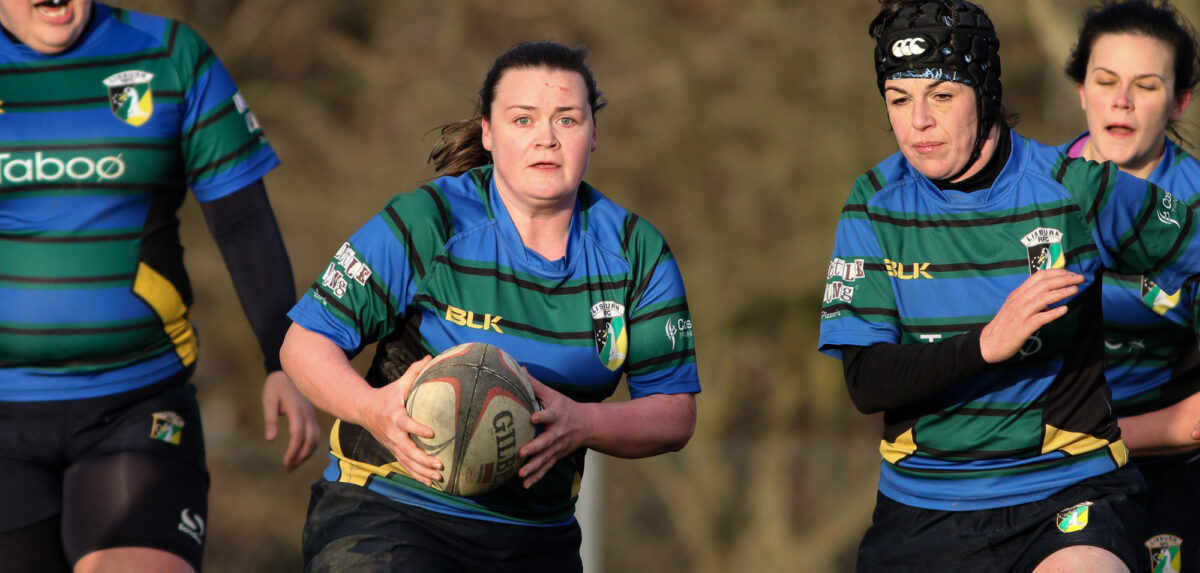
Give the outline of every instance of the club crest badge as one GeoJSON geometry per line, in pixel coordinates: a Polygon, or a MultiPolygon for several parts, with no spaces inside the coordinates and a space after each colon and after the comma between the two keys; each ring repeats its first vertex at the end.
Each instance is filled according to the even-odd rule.
{"type": "Polygon", "coordinates": [[[1058,513],[1056,520],[1058,529],[1064,533],[1073,533],[1084,529],[1088,525],[1089,515],[1089,509],[1092,504],[1090,501],[1081,503],[1058,513]]]}
{"type": "Polygon", "coordinates": [[[148,121],[153,113],[153,97],[150,82],[154,75],[145,71],[135,70],[127,70],[108,77],[102,81],[107,88],[110,107],[117,118],[133,126],[138,127],[148,121]]]}
{"type": "Polygon", "coordinates": [[[152,425],[150,435],[151,438],[176,445],[179,445],[182,437],[182,429],[185,424],[181,416],[174,412],[168,411],[163,412],[156,412],[152,414],[152,425]]]}
{"type": "Polygon", "coordinates": [[[622,366],[625,360],[628,346],[628,336],[624,305],[611,301],[602,301],[592,306],[591,310],[597,351],[600,359],[609,371],[616,371],[622,366]]]}
{"type": "Polygon", "coordinates": [[[1147,278],[1143,276],[1141,279],[1141,297],[1144,303],[1157,314],[1164,315],[1179,304],[1181,291],[1171,294],[1165,292],[1157,285],[1147,278]]]}
{"type": "Polygon", "coordinates": [[[1065,268],[1066,264],[1065,255],[1062,244],[1063,233],[1055,229],[1041,227],[1036,229],[1020,240],[1026,248],[1030,275],[1039,270],[1057,268],[1065,268]]]}
{"type": "Polygon", "coordinates": [[[1150,555],[1151,570],[1155,573],[1176,573],[1181,571],[1181,547],[1183,540],[1176,536],[1163,534],[1151,537],[1143,544],[1148,548],[1150,555]]]}

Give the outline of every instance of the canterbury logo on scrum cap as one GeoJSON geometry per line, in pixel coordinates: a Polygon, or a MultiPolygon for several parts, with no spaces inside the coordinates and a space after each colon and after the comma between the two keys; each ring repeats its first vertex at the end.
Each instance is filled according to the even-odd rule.
{"type": "Polygon", "coordinates": [[[909,37],[898,40],[892,44],[891,51],[892,55],[898,58],[920,56],[926,52],[930,43],[928,39],[920,37],[909,37]]]}

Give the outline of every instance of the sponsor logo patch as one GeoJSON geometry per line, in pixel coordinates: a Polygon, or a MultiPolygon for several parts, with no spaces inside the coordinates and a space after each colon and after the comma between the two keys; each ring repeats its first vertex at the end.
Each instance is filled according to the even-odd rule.
{"type": "Polygon", "coordinates": [[[79,181],[100,181],[116,179],[124,174],[126,167],[120,155],[102,157],[95,159],[84,156],[58,157],[37,150],[32,155],[22,154],[0,153],[0,185],[12,183],[39,182],[52,182],[64,179],[79,181]]]}
{"type": "Polygon", "coordinates": [[[927,270],[931,263],[913,263],[910,265],[885,259],[885,267],[889,276],[903,280],[920,279],[933,279],[927,270]]]}
{"type": "Polygon", "coordinates": [[[150,435],[151,438],[176,445],[180,444],[182,431],[185,424],[181,416],[172,411],[165,411],[152,413],[152,425],[150,435]]]}
{"type": "Polygon", "coordinates": [[[597,352],[602,363],[611,371],[617,371],[623,364],[627,355],[628,337],[625,315],[625,307],[617,302],[609,301],[602,301],[592,306],[591,311],[597,352]]]}
{"type": "Polygon", "coordinates": [[[890,52],[893,56],[899,58],[906,58],[919,56],[925,53],[931,44],[929,40],[925,38],[917,36],[918,37],[909,37],[898,40],[892,44],[890,52]]]}
{"type": "Polygon", "coordinates": [[[1079,504],[1058,513],[1056,520],[1058,529],[1064,533],[1071,533],[1083,530],[1088,525],[1089,515],[1089,510],[1092,502],[1088,501],[1079,504]]]}
{"type": "Polygon", "coordinates": [[[693,337],[692,323],[690,319],[677,319],[675,320],[668,320],[665,325],[665,330],[667,338],[671,341],[671,346],[674,351],[678,341],[681,345],[684,339],[693,337]]]}
{"type": "Polygon", "coordinates": [[[854,294],[855,287],[849,286],[839,281],[826,284],[823,304],[828,304],[832,302],[837,302],[852,303],[854,294]]]}
{"type": "Polygon", "coordinates": [[[857,259],[853,261],[847,261],[837,258],[833,258],[829,265],[827,275],[827,280],[837,277],[846,282],[852,282],[865,277],[864,263],[864,259],[857,259]]]}
{"type": "Polygon", "coordinates": [[[153,113],[153,96],[150,83],[154,75],[145,71],[135,70],[126,70],[110,76],[102,81],[107,88],[110,106],[114,115],[119,119],[135,127],[141,126],[148,121],[153,113]]]}
{"type": "Polygon", "coordinates": [[[1181,228],[1179,221],[1175,217],[1175,207],[1182,204],[1172,194],[1164,190],[1161,205],[1162,209],[1156,212],[1157,219],[1164,224],[1171,225],[1181,228]]]}
{"type": "Polygon", "coordinates": [[[1049,228],[1037,228],[1020,240],[1026,248],[1030,274],[1040,270],[1066,267],[1065,254],[1061,243],[1063,235],[1061,231],[1049,228]]]}
{"type": "Polygon", "coordinates": [[[1176,573],[1181,571],[1181,545],[1183,540],[1176,536],[1165,534],[1150,537],[1144,544],[1149,549],[1151,566],[1153,573],[1176,573]]]}
{"type": "Polygon", "coordinates": [[[455,307],[451,305],[447,305],[447,309],[444,318],[452,323],[474,329],[486,331],[493,330],[503,335],[503,330],[498,326],[503,316],[487,313],[480,315],[473,312],[455,307]]]}
{"type": "Polygon", "coordinates": [[[177,525],[177,529],[192,538],[198,544],[203,544],[203,538],[205,534],[205,522],[202,516],[186,508],[181,511],[179,524],[177,525]]]}

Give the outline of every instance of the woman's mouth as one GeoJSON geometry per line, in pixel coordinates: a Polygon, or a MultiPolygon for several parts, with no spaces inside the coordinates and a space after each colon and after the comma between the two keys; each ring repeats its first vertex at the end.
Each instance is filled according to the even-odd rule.
{"type": "Polygon", "coordinates": [[[1105,131],[1109,134],[1115,137],[1126,137],[1134,134],[1136,130],[1129,126],[1121,124],[1114,124],[1106,127],[1105,131]]]}
{"type": "Polygon", "coordinates": [[[69,15],[70,5],[70,0],[43,0],[45,1],[35,3],[34,6],[41,14],[53,18],[58,18],[69,15]]]}

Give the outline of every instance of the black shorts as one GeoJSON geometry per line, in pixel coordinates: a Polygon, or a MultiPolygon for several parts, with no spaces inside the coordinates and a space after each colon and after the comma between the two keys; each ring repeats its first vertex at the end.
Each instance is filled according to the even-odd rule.
{"type": "Polygon", "coordinates": [[[303,539],[305,571],[315,573],[350,571],[358,573],[383,573],[415,571],[432,573],[457,572],[521,573],[535,571],[582,572],[582,563],[579,553],[581,534],[578,524],[547,527],[512,525],[445,515],[394,501],[360,486],[322,480],[313,485],[303,539]]]}
{"type": "Polygon", "coordinates": [[[1144,549],[1138,547],[1137,537],[1145,518],[1143,507],[1144,483],[1135,468],[1126,467],[1078,483],[1044,500],[1003,508],[969,511],[942,511],[907,506],[879,493],[872,523],[859,547],[857,571],[918,572],[938,571],[1007,572],[1030,571],[1051,554],[1066,547],[1081,545],[1095,546],[1109,550],[1121,558],[1133,572],[1146,571],[1144,549]]]}
{"type": "MultiPolygon", "coordinates": [[[[117,395],[81,400],[41,403],[0,403],[0,487],[5,500],[0,516],[0,551],[12,551],[15,543],[56,545],[71,564],[94,550],[121,547],[151,547],[179,555],[199,570],[205,537],[209,479],[206,469],[202,426],[194,386],[178,377],[152,386],[117,395]],[[32,538],[32,531],[54,533],[59,532],[55,539],[32,538]],[[62,527],[44,527],[47,522],[56,520],[62,527]]],[[[7,562],[6,555],[0,553],[0,563],[7,562]]]]}
{"type": "Polygon", "coordinates": [[[1190,461],[1188,457],[1177,457],[1149,460],[1139,460],[1137,466],[1147,482],[1147,521],[1141,537],[1142,559],[1148,559],[1153,571],[1181,570],[1178,558],[1188,568],[1183,571],[1200,570],[1200,461],[1190,461]],[[1164,560],[1174,567],[1158,569],[1159,564],[1164,560]]]}

